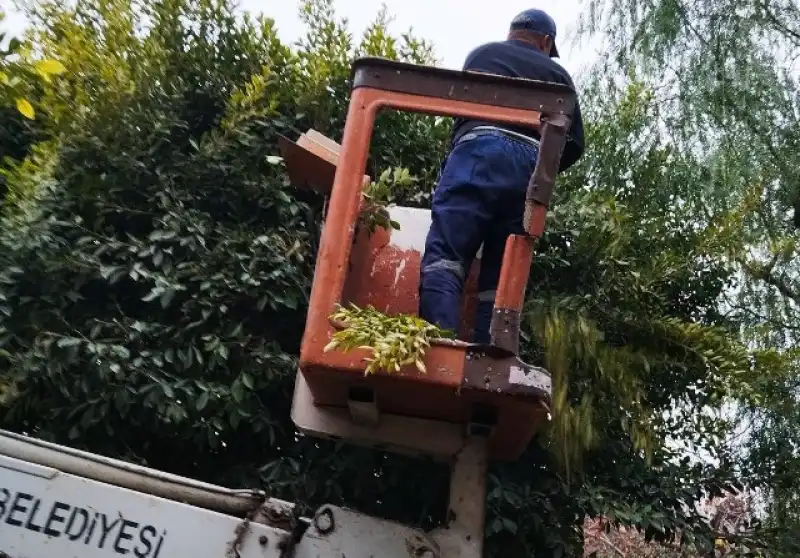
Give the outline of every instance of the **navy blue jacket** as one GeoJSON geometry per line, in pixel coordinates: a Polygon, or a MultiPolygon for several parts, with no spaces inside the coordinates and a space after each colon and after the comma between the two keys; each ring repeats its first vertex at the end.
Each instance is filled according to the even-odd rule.
{"type": "MultiPolygon", "coordinates": [[[[504,41],[488,43],[477,48],[468,55],[463,70],[480,71],[503,76],[522,78],[566,84],[575,90],[575,86],[566,70],[533,45],[520,40],[508,40],[504,41]]],[[[580,109],[577,102],[560,165],[560,170],[564,171],[575,163],[584,152],[584,137],[582,119],[580,109]]],[[[456,119],[453,132],[453,142],[477,125],[497,125],[496,123],[484,122],[472,120],[456,119]]],[[[538,131],[521,127],[508,127],[508,129],[538,138],[538,131]]]]}

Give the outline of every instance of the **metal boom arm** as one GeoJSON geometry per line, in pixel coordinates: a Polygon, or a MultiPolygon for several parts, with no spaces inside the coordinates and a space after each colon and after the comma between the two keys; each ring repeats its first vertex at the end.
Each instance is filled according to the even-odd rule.
{"type": "Polygon", "coordinates": [[[122,555],[144,558],[339,558],[343,556],[393,558],[479,558],[482,550],[485,450],[482,439],[465,446],[455,464],[451,497],[452,524],[429,534],[403,525],[334,506],[323,506],[310,518],[297,517],[294,504],[268,497],[259,490],[230,490],[0,430],[0,558],[110,558],[122,555]]]}

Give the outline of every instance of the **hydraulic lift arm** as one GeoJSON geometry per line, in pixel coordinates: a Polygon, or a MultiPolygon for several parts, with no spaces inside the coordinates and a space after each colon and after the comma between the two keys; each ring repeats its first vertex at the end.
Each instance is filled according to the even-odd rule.
{"type": "MultiPolygon", "coordinates": [[[[310,518],[298,517],[293,503],[271,498],[257,490],[232,490],[208,484],[18,435],[0,430],[0,558],[111,558],[122,554],[142,558],[368,558],[452,558],[477,555],[469,552],[471,534],[481,535],[483,527],[483,501],[461,491],[452,494],[452,507],[459,518],[446,529],[429,534],[406,526],[334,506],[323,506],[310,518]]],[[[454,484],[475,492],[483,481],[482,447],[466,445],[454,471],[454,484]]]]}

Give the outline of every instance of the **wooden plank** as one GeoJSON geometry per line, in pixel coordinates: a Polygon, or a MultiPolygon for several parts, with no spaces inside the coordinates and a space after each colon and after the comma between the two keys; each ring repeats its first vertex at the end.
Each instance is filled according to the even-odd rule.
{"type": "MultiPolygon", "coordinates": [[[[341,146],[333,140],[310,128],[309,132],[302,134],[295,143],[284,136],[279,136],[278,144],[286,165],[292,185],[298,188],[312,190],[322,195],[329,195],[332,188],[336,170],[338,166],[341,146]]],[[[368,175],[364,175],[364,185],[369,184],[371,179],[368,175]]]]}

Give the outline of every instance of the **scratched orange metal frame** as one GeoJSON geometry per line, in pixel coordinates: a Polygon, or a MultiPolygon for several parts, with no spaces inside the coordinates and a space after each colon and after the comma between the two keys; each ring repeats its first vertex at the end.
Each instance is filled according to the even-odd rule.
{"type": "MultiPolygon", "coordinates": [[[[341,304],[346,307],[350,302],[362,307],[370,305],[381,311],[393,314],[417,314],[419,299],[420,253],[413,250],[400,250],[392,248],[391,233],[388,229],[378,228],[371,232],[365,229],[357,230],[349,262],[349,268],[341,298],[341,304]]],[[[461,307],[461,323],[457,333],[459,339],[468,339],[472,337],[478,299],[477,277],[480,271],[480,258],[476,258],[468,274],[463,293],[461,307]]],[[[402,228],[408,225],[400,223],[402,228]]],[[[342,324],[335,324],[342,328],[342,324]]]]}
{"type": "MultiPolygon", "coordinates": [[[[305,332],[301,348],[300,365],[317,404],[346,405],[346,389],[342,382],[351,383],[363,375],[363,359],[369,356],[368,351],[328,352],[323,351],[335,329],[328,318],[342,298],[362,193],[362,184],[374,122],[379,111],[385,108],[438,115],[471,118],[537,126],[541,115],[536,112],[468,102],[431,98],[361,86],[353,91],[346,121],[339,164],[334,181],[329,209],[321,240],[305,332]]],[[[464,344],[453,346],[434,345],[428,352],[426,360],[427,374],[420,374],[412,366],[396,374],[369,380],[376,388],[385,383],[391,384],[390,399],[381,396],[379,403],[382,410],[452,420],[462,420],[463,410],[459,404],[447,405],[442,399],[442,388],[451,393],[461,388],[464,371],[465,348],[464,344]],[[420,403],[432,398],[436,401],[433,407],[412,405],[415,398],[420,403]],[[426,384],[426,391],[418,389],[426,384]],[[410,405],[421,408],[411,410],[410,405]]],[[[512,299],[519,300],[520,285],[514,285],[512,299]]],[[[522,239],[523,247],[524,252],[530,239],[522,239]]],[[[526,267],[521,276],[527,278],[529,272],[526,267]]]]}

